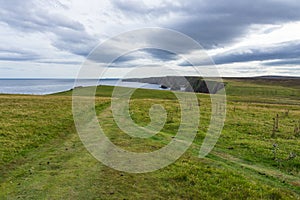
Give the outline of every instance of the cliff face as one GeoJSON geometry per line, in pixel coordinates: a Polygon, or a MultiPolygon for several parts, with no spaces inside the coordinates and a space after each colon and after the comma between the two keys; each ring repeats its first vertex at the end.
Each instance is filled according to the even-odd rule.
{"type": "Polygon", "coordinates": [[[170,88],[172,90],[179,90],[188,92],[209,93],[215,94],[218,91],[224,88],[224,84],[223,83],[211,80],[209,81],[205,81],[199,77],[193,77],[173,76],[168,76],[164,77],[160,77],[140,78],[126,79],[122,81],[137,82],[156,84],[161,85],[161,86],[170,88]]]}

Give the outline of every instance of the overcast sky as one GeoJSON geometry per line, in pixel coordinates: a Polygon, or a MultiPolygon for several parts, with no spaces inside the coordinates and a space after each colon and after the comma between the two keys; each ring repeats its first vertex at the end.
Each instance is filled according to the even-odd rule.
{"type": "MultiPolygon", "coordinates": [[[[207,53],[213,60],[222,76],[248,76],[271,75],[283,75],[300,76],[300,5],[299,0],[264,0],[260,1],[248,0],[239,1],[235,0],[191,0],[187,1],[171,0],[128,1],[116,0],[109,1],[101,0],[54,0],[50,1],[42,0],[0,0],[0,78],[41,77],[75,77],[82,63],[90,52],[101,42],[126,31],[148,27],[159,27],[171,29],[181,32],[189,36],[201,44],[207,53]]],[[[182,59],[170,52],[152,49],[134,52],[116,60],[112,68],[117,69],[122,69],[154,62],[158,65],[164,63],[175,65],[186,69],[187,65],[182,59]]],[[[110,75],[115,78],[121,70],[116,70],[110,75]]]]}

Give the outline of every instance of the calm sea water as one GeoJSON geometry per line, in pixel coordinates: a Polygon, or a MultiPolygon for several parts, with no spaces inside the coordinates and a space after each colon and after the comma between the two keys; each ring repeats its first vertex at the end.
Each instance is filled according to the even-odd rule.
{"type": "MultiPolygon", "coordinates": [[[[27,94],[42,95],[55,93],[69,90],[74,88],[75,80],[73,79],[0,79],[0,93],[5,94],[27,94]]],[[[85,86],[104,85],[108,85],[115,86],[116,84],[119,86],[138,88],[156,89],[160,89],[160,85],[150,84],[144,84],[133,82],[123,82],[116,79],[103,79],[98,81],[94,80],[80,80],[80,84],[75,86],[85,86]]]]}

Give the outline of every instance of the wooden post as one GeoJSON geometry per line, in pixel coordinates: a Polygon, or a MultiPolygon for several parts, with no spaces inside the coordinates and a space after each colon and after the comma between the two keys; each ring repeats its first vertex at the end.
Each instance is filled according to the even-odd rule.
{"type": "Polygon", "coordinates": [[[272,133],[271,137],[274,138],[275,137],[276,127],[275,123],[276,125],[275,118],[273,118],[273,126],[272,133]]]}
{"type": "Polygon", "coordinates": [[[287,109],[285,113],[285,116],[288,117],[289,113],[289,109],[287,109]]]}
{"type": "Polygon", "coordinates": [[[279,128],[279,116],[277,113],[275,120],[275,128],[277,132],[279,128]]]}

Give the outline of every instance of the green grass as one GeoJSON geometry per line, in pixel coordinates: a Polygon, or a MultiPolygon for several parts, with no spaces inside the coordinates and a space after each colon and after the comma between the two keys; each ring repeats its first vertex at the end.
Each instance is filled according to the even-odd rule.
{"type": "MultiPolygon", "coordinates": [[[[72,102],[71,91],[45,96],[5,95],[0,95],[0,199],[300,199],[300,136],[294,133],[294,126],[300,122],[300,89],[287,84],[271,84],[259,82],[234,80],[226,80],[227,100],[227,114],[224,129],[213,151],[206,158],[198,159],[198,153],[208,127],[211,114],[209,95],[199,94],[201,117],[198,133],[192,145],[186,153],[174,163],[167,167],[154,172],[141,174],[133,174],[117,171],[105,166],[90,155],[81,142],[76,132],[72,116],[72,102]],[[298,154],[296,158],[282,162],[274,161],[272,150],[275,142],[279,147],[277,158],[282,159],[287,158],[291,152],[298,154]],[[272,137],[273,119],[279,113],[279,130],[272,137]]],[[[173,92],[141,89],[135,92],[130,103],[130,113],[133,120],[141,126],[146,126],[150,121],[148,113],[151,106],[155,104],[162,104],[168,113],[165,127],[156,135],[147,139],[133,138],[121,131],[114,121],[110,107],[110,98],[112,91],[112,87],[106,86],[97,87],[96,98],[96,111],[99,121],[105,133],[111,140],[115,144],[130,151],[141,152],[148,152],[156,150],[168,144],[176,133],[180,122],[180,107],[173,92]]]]}
{"type": "Polygon", "coordinates": [[[253,80],[229,79],[223,79],[226,84],[226,92],[230,100],[235,101],[241,101],[256,102],[269,103],[292,104],[300,104],[300,92],[299,83],[295,82],[293,86],[291,82],[285,83],[281,83],[280,81],[276,82],[277,81],[259,80],[253,80]]]}
{"type": "MultiPolygon", "coordinates": [[[[146,98],[155,99],[176,99],[176,96],[170,91],[157,90],[145,89],[137,89],[131,98],[134,99],[148,99],[146,98]]],[[[111,97],[114,89],[114,87],[108,86],[98,86],[97,88],[93,87],[88,87],[94,90],[95,89],[96,89],[95,94],[95,96],[100,97],[111,97]]],[[[63,92],[56,94],[53,95],[55,96],[59,95],[62,96],[71,96],[73,91],[71,90],[69,91],[63,92]]],[[[87,88],[78,88],[77,91],[80,91],[82,94],[83,95],[87,94],[86,89],[87,88]]]]}

